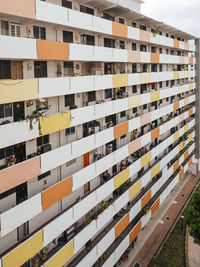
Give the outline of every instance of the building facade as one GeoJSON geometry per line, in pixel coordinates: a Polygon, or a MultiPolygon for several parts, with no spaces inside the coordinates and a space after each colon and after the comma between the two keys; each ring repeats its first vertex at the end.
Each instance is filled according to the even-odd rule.
{"type": "Polygon", "coordinates": [[[0,267],[31,266],[80,266],[114,266],[128,247],[133,246],[136,237],[183,176],[195,161],[195,132],[196,46],[187,41],[196,37],[142,15],[140,9],[142,0],[71,0],[28,0],[0,0],[0,267]]]}

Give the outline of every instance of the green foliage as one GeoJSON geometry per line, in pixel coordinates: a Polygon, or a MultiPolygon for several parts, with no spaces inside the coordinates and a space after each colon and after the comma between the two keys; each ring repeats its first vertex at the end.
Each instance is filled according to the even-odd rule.
{"type": "Polygon", "coordinates": [[[150,209],[151,208],[147,205],[148,206],[145,206],[142,210],[143,215],[145,215],[149,213],[150,209]]]}
{"type": "Polygon", "coordinates": [[[194,238],[194,242],[200,245],[200,188],[199,190],[195,192],[191,201],[189,205],[188,206],[186,213],[186,221],[190,228],[190,235],[194,238]]]}

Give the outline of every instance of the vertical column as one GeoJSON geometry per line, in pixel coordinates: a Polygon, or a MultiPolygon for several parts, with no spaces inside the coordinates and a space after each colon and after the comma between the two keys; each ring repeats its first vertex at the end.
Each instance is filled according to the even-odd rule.
{"type": "Polygon", "coordinates": [[[198,161],[200,158],[200,90],[199,92],[200,88],[200,39],[196,39],[195,41],[196,49],[196,103],[195,101],[196,105],[195,124],[195,156],[198,161]]]}

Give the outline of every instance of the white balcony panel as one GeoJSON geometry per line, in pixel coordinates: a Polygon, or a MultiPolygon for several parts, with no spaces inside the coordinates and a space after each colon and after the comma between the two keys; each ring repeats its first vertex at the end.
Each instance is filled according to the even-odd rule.
{"type": "Polygon", "coordinates": [[[39,127],[38,122],[34,121],[33,124],[33,129],[30,129],[30,122],[28,121],[21,121],[23,122],[18,122],[2,125],[0,127],[0,134],[1,138],[0,143],[0,149],[6,147],[32,139],[39,137],[39,127]]]}
{"type": "Polygon", "coordinates": [[[93,220],[92,222],[77,234],[74,238],[74,254],[78,252],[85,244],[86,243],[95,235],[97,231],[96,224],[96,220],[93,220]]]}
{"type": "Polygon", "coordinates": [[[196,46],[192,44],[189,44],[189,50],[195,52],[196,50],[196,46]]]}
{"type": "Polygon", "coordinates": [[[136,28],[128,26],[128,38],[135,40],[140,40],[140,30],[136,28]]]}
{"type": "Polygon", "coordinates": [[[112,35],[112,21],[107,20],[102,18],[96,17],[98,16],[93,16],[93,30],[96,32],[112,35]]]}
{"type": "Polygon", "coordinates": [[[67,9],[58,5],[53,4],[45,2],[43,2],[40,0],[36,0],[36,19],[39,20],[52,23],[63,25],[68,25],[68,14],[67,9]]]}
{"type": "Polygon", "coordinates": [[[141,226],[142,228],[147,224],[151,217],[151,213],[149,210],[148,214],[144,215],[141,219],[141,226]]]}
{"type": "Polygon", "coordinates": [[[99,215],[98,214],[98,218],[96,222],[97,222],[97,231],[100,231],[102,227],[104,227],[112,218],[113,220],[113,218],[115,214],[114,209],[114,205],[110,205],[104,212],[99,215]]]}
{"type": "Polygon", "coordinates": [[[128,122],[129,127],[128,125],[129,132],[130,132],[138,128],[140,128],[141,122],[141,121],[140,117],[136,117],[138,118],[135,118],[131,120],[128,121],[128,122]]]}
{"type": "Polygon", "coordinates": [[[72,143],[72,157],[75,158],[94,149],[95,147],[95,135],[91,135],[91,136],[86,137],[76,141],[72,143]]]}
{"type": "Polygon", "coordinates": [[[113,58],[113,49],[104,47],[96,46],[94,46],[94,57],[95,61],[100,61],[101,63],[101,61],[105,62],[107,61],[111,62],[111,61],[115,62],[116,60],[117,59],[113,58]]]}
{"type": "Polygon", "coordinates": [[[158,45],[163,45],[163,41],[164,41],[161,35],[157,34],[155,34],[155,35],[151,33],[151,42],[158,45]]]}
{"type": "Polygon", "coordinates": [[[113,49],[115,48],[112,49],[113,53],[113,60],[111,61],[118,62],[127,62],[128,60],[128,51],[124,49],[113,49]]]}
{"type": "Polygon", "coordinates": [[[50,242],[56,238],[62,233],[70,226],[74,223],[73,216],[73,209],[71,208],[65,212],[48,224],[43,228],[43,245],[45,246],[50,243],[50,242]]]}
{"type": "Polygon", "coordinates": [[[151,142],[151,132],[150,132],[142,136],[141,137],[141,147],[145,146],[146,145],[151,142]]]}
{"type": "Polygon", "coordinates": [[[129,166],[129,177],[130,177],[137,173],[141,168],[141,158],[139,159],[133,163],[133,164],[129,166]]]}
{"type": "Polygon", "coordinates": [[[95,117],[96,119],[104,117],[109,115],[113,113],[114,111],[114,102],[112,101],[107,102],[102,104],[97,104],[94,106],[95,112],[95,117]]]}
{"type": "Polygon", "coordinates": [[[90,106],[89,106],[77,109],[71,110],[71,127],[82,124],[83,123],[94,120],[95,115],[94,110],[94,105],[90,106]]]}
{"type": "Polygon", "coordinates": [[[16,206],[12,208],[0,215],[1,227],[1,235],[2,237],[6,235],[14,230],[18,227],[32,218],[42,212],[41,195],[40,193],[31,198],[16,206]]]}
{"type": "Polygon", "coordinates": [[[107,169],[108,169],[112,166],[114,165],[114,154],[112,154],[114,153],[110,154],[99,160],[95,163],[96,165],[96,176],[100,175],[103,172],[107,169]]]}
{"type": "Polygon", "coordinates": [[[115,263],[119,260],[122,255],[126,250],[129,246],[130,245],[129,242],[129,236],[128,234],[125,238],[116,249],[115,252],[115,257],[116,255],[115,262],[115,263]]]}
{"type": "Polygon", "coordinates": [[[128,110],[128,98],[123,98],[125,99],[116,100],[112,103],[114,103],[114,113],[116,113],[126,110],[128,110]]]}
{"type": "Polygon", "coordinates": [[[95,135],[95,141],[96,147],[98,147],[107,143],[113,140],[114,138],[113,128],[109,128],[105,130],[97,133],[95,135]]]}
{"type": "Polygon", "coordinates": [[[88,182],[92,180],[95,176],[95,163],[92,164],[84,168],[77,172],[73,175],[73,184],[72,191],[74,191],[76,190],[88,182]]]}
{"type": "Polygon", "coordinates": [[[71,145],[72,144],[68,144],[66,145],[48,152],[41,155],[41,173],[44,173],[57,167],[71,160],[72,160],[71,145]]]}
{"type": "Polygon", "coordinates": [[[156,82],[161,81],[159,73],[160,74],[159,72],[151,72],[151,82],[156,82]]]}
{"type": "Polygon", "coordinates": [[[101,90],[111,88],[113,87],[113,75],[97,75],[95,76],[94,77],[94,90],[101,90]]]}
{"type": "Polygon", "coordinates": [[[97,248],[96,246],[80,261],[76,266],[76,267],[91,266],[94,264],[98,257],[97,254],[97,248]]]}
{"type": "Polygon", "coordinates": [[[74,220],[77,221],[79,219],[93,208],[96,204],[96,200],[95,196],[96,192],[94,192],[89,195],[73,206],[74,214],[74,220]]]}
{"type": "Polygon", "coordinates": [[[134,219],[141,210],[141,198],[130,210],[129,214],[130,216],[130,222],[134,219]]]}
{"type": "Polygon", "coordinates": [[[59,78],[42,78],[38,79],[39,81],[39,98],[52,97],[57,96],[66,95],[71,93],[70,88],[70,78],[68,77],[63,77],[59,78]]]}
{"type": "MultiPolygon", "coordinates": [[[[93,30],[93,16],[82,12],[71,9],[68,9],[69,19],[69,26],[81,29],[92,30],[93,30]]],[[[67,12],[67,9],[66,10],[67,12]]]]}
{"type": "Polygon", "coordinates": [[[69,45],[69,49],[70,53],[69,56],[69,60],[80,61],[93,61],[94,59],[94,46],[80,44],[70,43],[69,45]]]}
{"type": "Polygon", "coordinates": [[[159,181],[155,183],[151,188],[151,195],[152,197],[157,193],[160,188],[160,180],[157,180],[159,181]]]}
{"type": "Polygon", "coordinates": [[[150,63],[151,61],[151,54],[147,52],[140,52],[140,62],[143,63],[150,63]]]}
{"type": "Polygon", "coordinates": [[[0,35],[0,42],[1,46],[0,53],[0,58],[9,59],[37,59],[37,55],[36,40],[27,38],[13,37],[0,35]]]}
{"type": "Polygon", "coordinates": [[[151,170],[145,174],[141,179],[141,186],[142,188],[146,186],[151,180],[151,170]]]}
{"type": "Polygon", "coordinates": [[[143,105],[151,102],[151,93],[145,93],[147,94],[142,94],[141,97],[141,105],[143,105]]]}
{"type": "Polygon", "coordinates": [[[117,164],[118,163],[122,160],[129,156],[129,147],[130,146],[126,145],[120,148],[114,152],[114,164],[117,164]]]}
{"type": "Polygon", "coordinates": [[[128,85],[132,86],[130,85],[136,85],[140,84],[140,74],[128,74],[128,85]]]}
{"type": "Polygon", "coordinates": [[[126,192],[117,199],[116,199],[114,204],[115,210],[115,214],[119,212],[129,201],[129,191],[126,191],[126,192]]]}
{"type": "Polygon", "coordinates": [[[166,198],[168,194],[167,193],[167,189],[166,189],[161,193],[160,198],[160,205],[163,203],[166,198]]]}
{"type": "Polygon", "coordinates": [[[72,77],[70,78],[71,88],[71,93],[79,93],[86,92],[94,90],[94,76],[80,76],[78,77],[72,77]]]}
{"type": "Polygon", "coordinates": [[[115,253],[114,251],[102,266],[103,267],[109,267],[114,266],[116,262],[115,257],[115,253]]]}
{"type": "Polygon", "coordinates": [[[114,185],[114,179],[109,180],[106,184],[104,184],[99,188],[96,190],[97,203],[98,203],[103,200],[108,196],[115,190],[114,185]]]}
{"type": "Polygon", "coordinates": [[[113,227],[101,240],[97,245],[98,257],[100,257],[107,249],[114,241],[115,239],[115,231],[113,227]]]}

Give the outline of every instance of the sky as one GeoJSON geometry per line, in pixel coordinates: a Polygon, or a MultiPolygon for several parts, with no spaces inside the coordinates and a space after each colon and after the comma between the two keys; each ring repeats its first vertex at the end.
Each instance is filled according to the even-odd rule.
{"type": "Polygon", "coordinates": [[[142,4],[142,14],[143,14],[157,20],[164,22],[181,30],[191,34],[200,38],[200,0],[144,0],[145,4],[142,4]]]}

